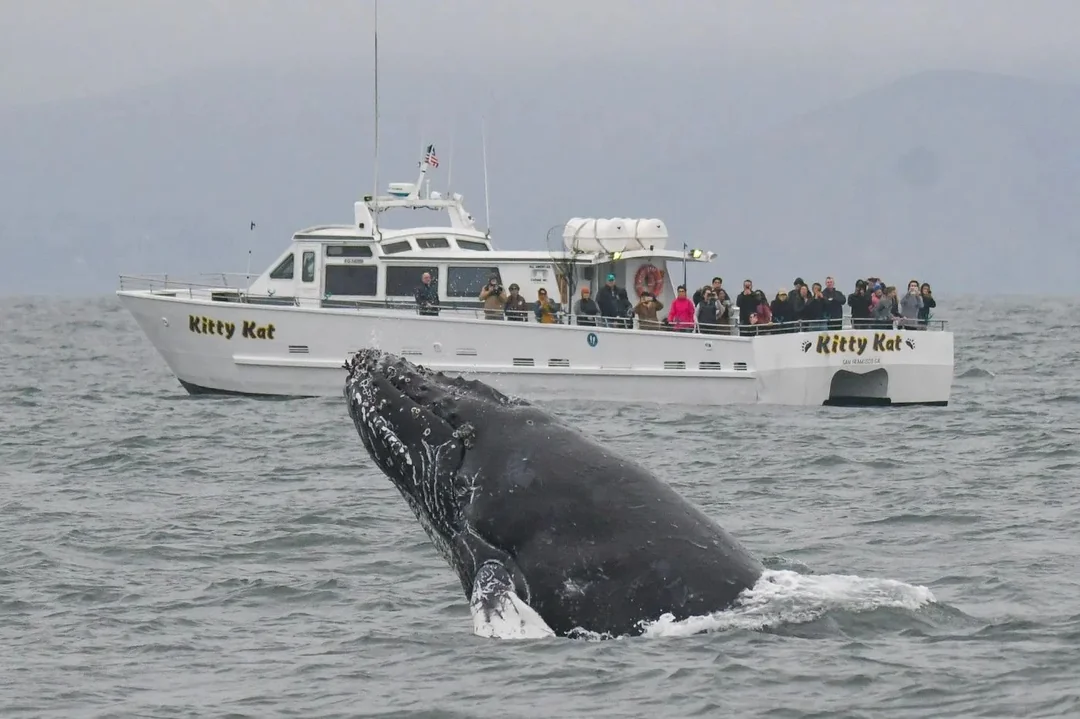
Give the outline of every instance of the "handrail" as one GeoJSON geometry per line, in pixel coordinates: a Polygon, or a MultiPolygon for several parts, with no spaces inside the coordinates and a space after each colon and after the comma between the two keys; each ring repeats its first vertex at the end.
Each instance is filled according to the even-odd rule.
{"type": "MultiPolygon", "coordinates": [[[[541,323],[536,319],[532,303],[521,314],[522,319],[514,319],[502,310],[485,310],[477,300],[464,299],[440,304],[439,315],[448,314],[458,317],[507,321],[522,321],[534,324],[569,325],[619,331],[637,330],[700,334],[712,337],[733,336],[742,337],[805,332],[823,333],[850,330],[928,330],[945,331],[947,320],[879,320],[845,317],[831,320],[801,320],[760,325],[716,324],[695,322],[684,330],[676,330],[663,319],[648,321],[644,328],[637,317],[602,317],[594,315],[578,315],[562,311],[555,313],[555,323],[541,323]]],[[[216,300],[258,305],[284,305],[363,310],[387,310],[420,314],[420,309],[415,301],[366,299],[302,298],[248,293],[244,288],[218,284],[214,285],[182,280],[165,274],[151,275],[120,275],[120,289],[142,290],[154,293],[185,294],[190,298],[201,297],[216,300]]],[[[216,273],[210,276],[246,276],[241,273],[216,273]]]]}

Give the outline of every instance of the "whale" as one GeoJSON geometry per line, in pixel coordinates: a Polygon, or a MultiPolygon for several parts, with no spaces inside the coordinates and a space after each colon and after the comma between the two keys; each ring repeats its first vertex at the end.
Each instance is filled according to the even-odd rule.
{"type": "Polygon", "coordinates": [[[379,349],[362,349],[347,359],[344,395],[357,432],[371,459],[398,490],[434,546],[458,576],[472,616],[474,635],[499,638],[586,637],[608,638],[641,635],[650,624],[666,617],[677,621],[730,609],[764,574],[763,564],[714,520],[622,450],[606,446],[588,434],[583,424],[565,421],[522,398],[509,396],[478,380],[451,377],[379,349]]]}

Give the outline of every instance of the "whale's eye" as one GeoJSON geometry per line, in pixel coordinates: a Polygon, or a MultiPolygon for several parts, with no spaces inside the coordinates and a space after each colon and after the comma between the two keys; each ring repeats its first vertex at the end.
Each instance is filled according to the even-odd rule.
{"type": "Polygon", "coordinates": [[[528,423],[526,424],[530,426],[534,425],[534,421],[530,419],[526,421],[528,423]]]}

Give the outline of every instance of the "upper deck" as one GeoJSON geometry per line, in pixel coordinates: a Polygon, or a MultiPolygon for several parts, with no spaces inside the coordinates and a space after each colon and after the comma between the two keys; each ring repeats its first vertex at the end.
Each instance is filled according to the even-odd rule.
{"type": "Polygon", "coordinates": [[[234,287],[213,288],[215,297],[234,297],[254,303],[330,306],[398,303],[411,300],[425,273],[429,273],[443,307],[478,307],[480,291],[492,275],[497,275],[505,288],[516,283],[526,300],[534,301],[540,288],[565,305],[577,298],[582,286],[597,291],[610,274],[635,302],[640,279],[648,274],[650,286],[666,305],[674,299],[677,283],[670,276],[669,263],[710,262],[716,255],[683,245],[679,250],[668,249],[667,227],[660,219],[607,219],[573,218],[564,225],[561,239],[549,232],[538,250],[504,250],[496,248],[488,231],[480,231],[458,193],[421,192],[425,169],[416,183],[391,183],[387,195],[367,196],[354,204],[353,224],[318,224],[294,232],[290,243],[265,271],[247,282],[238,293],[234,287]],[[384,229],[382,221],[390,212],[422,216],[422,221],[404,229],[384,229]],[[437,210],[449,220],[443,224],[430,224],[430,213],[437,210]]]}

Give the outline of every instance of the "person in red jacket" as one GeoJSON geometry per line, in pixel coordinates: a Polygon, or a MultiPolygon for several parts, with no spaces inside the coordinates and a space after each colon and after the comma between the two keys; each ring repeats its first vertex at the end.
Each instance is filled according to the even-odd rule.
{"type": "Polygon", "coordinates": [[[677,289],[677,297],[672,303],[667,316],[667,322],[673,331],[690,332],[694,331],[695,315],[694,305],[687,295],[686,286],[680,285],[677,289]]]}

